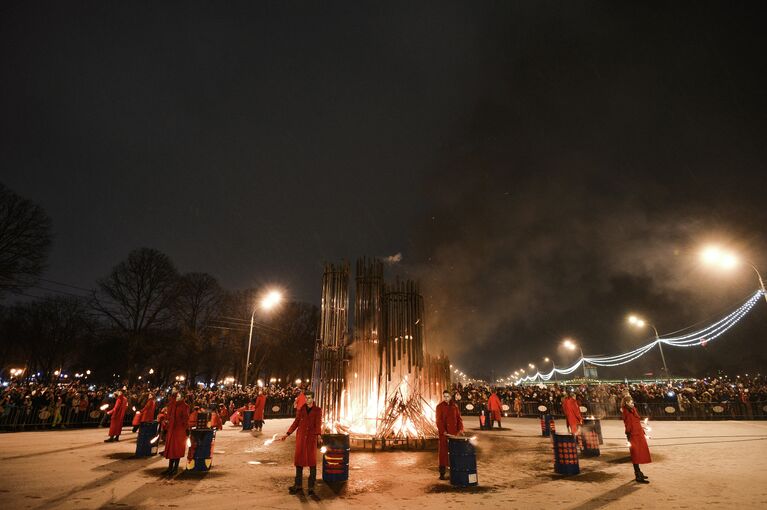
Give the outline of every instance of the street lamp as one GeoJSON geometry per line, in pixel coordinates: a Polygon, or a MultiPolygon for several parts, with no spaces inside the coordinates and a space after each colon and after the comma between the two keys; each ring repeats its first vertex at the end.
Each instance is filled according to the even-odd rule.
{"type": "Polygon", "coordinates": [[[271,290],[262,298],[258,306],[254,307],[251,318],[250,325],[245,369],[244,386],[247,386],[248,382],[248,376],[249,362],[252,340],[253,329],[254,325],[255,315],[259,307],[264,311],[268,312],[275,308],[283,299],[282,293],[277,290],[271,290]]]}
{"type": "Polygon", "coordinates": [[[667,366],[664,354],[662,348],[662,343],[659,339],[659,334],[657,329],[654,325],[643,319],[634,315],[628,315],[627,322],[632,326],[640,329],[648,326],[652,328],[655,334],[656,341],[661,355],[664,370],[666,377],[670,380],[670,375],[667,366]]]}
{"type": "Polygon", "coordinates": [[[572,351],[579,350],[583,366],[584,378],[587,378],[586,371],[586,364],[584,355],[581,347],[575,343],[571,338],[565,338],[562,345],[567,349],[572,351]]]}
{"type": "MultiPolygon", "coordinates": [[[[738,265],[739,261],[738,257],[733,253],[714,245],[706,246],[701,252],[700,257],[704,264],[718,267],[725,270],[732,270],[738,265]]],[[[756,266],[748,260],[743,261],[752,268],[756,273],[763,296],[767,303],[767,291],[762,276],[756,266]]]]}
{"type": "Polygon", "coordinates": [[[544,363],[548,363],[550,362],[552,366],[552,370],[555,381],[557,381],[557,376],[555,364],[550,358],[546,357],[543,359],[544,363]]]}

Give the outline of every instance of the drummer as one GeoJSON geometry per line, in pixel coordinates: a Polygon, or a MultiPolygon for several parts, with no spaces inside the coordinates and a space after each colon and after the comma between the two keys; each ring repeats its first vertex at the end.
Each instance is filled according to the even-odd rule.
{"type": "Polygon", "coordinates": [[[445,476],[448,463],[448,435],[462,435],[464,430],[463,424],[459,408],[453,399],[450,391],[446,389],[443,393],[443,401],[436,407],[436,421],[439,434],[439,466],[440,480],[446,480],[445,476]]]}

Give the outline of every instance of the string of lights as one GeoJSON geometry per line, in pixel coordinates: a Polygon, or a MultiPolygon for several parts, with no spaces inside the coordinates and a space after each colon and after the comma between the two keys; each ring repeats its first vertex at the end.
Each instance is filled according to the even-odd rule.
{"type": "Polygon", "coordinates": [[[612,367],[629,363],[644,355],[659,344],[663,344],[674,347],[692,347],[704,345],[720,337],[739,322],[759,301],[765,292],[760,289],[753,294],[750,298],[735,310],[719,320],[706,327],[685,335],[665,337],[659,337],[647,344],[628,352],[611,356],[583,357],[570,367],[564,368],[554,368],[546,374],[538,371],[534,374],[517,378],[517,383],[526,382],[532,382],[537,380],[548,381],[556,374],[569,375],[575,371],[585,363],[597,366],[612,367]]]}

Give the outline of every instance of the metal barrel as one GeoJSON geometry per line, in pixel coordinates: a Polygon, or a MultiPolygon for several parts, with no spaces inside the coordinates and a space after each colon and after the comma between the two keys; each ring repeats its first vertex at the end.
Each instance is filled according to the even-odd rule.
{"type": "Polygon", "coordinates": [[[251,430],[253,427],[253,422],[254,410],[246,410],[243,412],[242,423],[242,430],[251,430]]]}
{"type": "Polygon", "coordinates": [[[322,434],[323,442],[326,450],[323,455],[322,474],[323,481],[330,483],[344,482],[348,480],[349,470],[350,447],[349,436],[345,434],[322,434]]]}
{"type": "Polygon", "coordinates": [[[573,435],[567,434],[559,434],[553,433],[552,440],[554,459],[554,469],[555,473],[563,475],[574,475],[580,473],[577,445],[577,440],[573,435]]]}
{"type": "Polygon", "coordinates": [[[468,439],[460,438],[448,438],[448,448],[450,467],[450,481],[451,485],[463,487],[478,485],[477,469],[476,462],[476,456],[474,447],[468,439]]]}
{"type": "Polygon", "coordinates": [[[543,437],[548,437],[556,432],[555,423],[553,417],[549,414],[542,414],[540,419],[542,434],[543,437]]]}
{"type": "Polygon", "coordinates": [[[600,445],[604,444],[603,436],[601,428],[601,420],[596,418],[586,418],[583,420],[584,426],[589,425],[593,425],[596,433],[597,433],[599,442],[600,445]]]}
{"type": "Polygon", "coordinates": [[[158,444],[159,440],[152,442],[153,439],[158,436],[158,421],[153,421],[151,422],[143,422],[139,424],[138,436],[137,437],[135,455],[137,457],[143,457],[155,455],[158,450],[158,444]]]}
{"type": "Polygon", "coordinates": [[[585,457],[595,457],[600,455],[599,442],[599,437],[593,424],[586,425],[585,422],[580,429],[578,439],[582,454],[585,457]]]}
{"type": "Polygon", "coordinates": [[[187,470],[196,471],[209,471],[211,467],[215,441],[215,430],[206,428],[197,428],[190,431],[191,446],[188,455],[187,470]]]}

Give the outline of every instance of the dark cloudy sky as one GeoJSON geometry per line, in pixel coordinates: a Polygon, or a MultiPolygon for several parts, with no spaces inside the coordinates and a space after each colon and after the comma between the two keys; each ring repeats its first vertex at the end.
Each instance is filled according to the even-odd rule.
{"type": "MultiPolygon", "coordinates": [[[[765,145],[767,130],[766,36],[755,5],[620,4],[615,2],[384,2],[375,7],[365,2],[7,2],[0,6],[0,171],[5,185],[42,205],[54,220],[55,241],[46,278],[89,288],[133,248],[150,245],[169,254],[182,271],[208,271],[230,289],[280,283],[297,299],[318,302],[322,262],[401,253],[404,259],[388,272],[421,279],[427,301],[430,347],[445,349],[463,370],[486,378],[549,355],[563,364],[569,359],[555,347],[563,336],[578,338],[587,353],[615,353],[642,342],[642,336],[625,328],[624,315],[633,309],[651,317],[663,333],[722,314],[758,287],[755,276],[744,266],[726,276],[701,269],[694,255],[704,241],[723,242],[767,271],[765,145]]],[[[767,305],[761,303],[736,331],[703,350],[668,353],[672,371],[761,368],[767,364],[767,305]]],[[[633,373],[657,370],[657,355],[632,367],[633,373]]]]}

